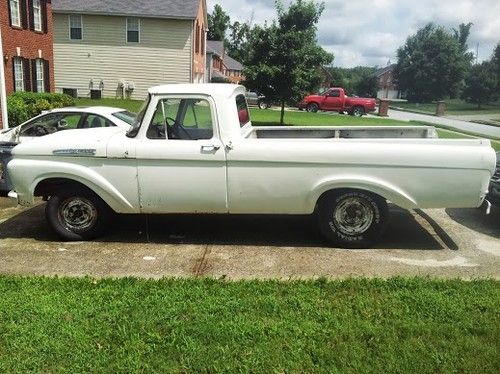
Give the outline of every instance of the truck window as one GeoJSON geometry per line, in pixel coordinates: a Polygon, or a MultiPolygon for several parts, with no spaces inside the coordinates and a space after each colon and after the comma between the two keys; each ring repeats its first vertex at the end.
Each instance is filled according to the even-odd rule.
{"type": "Polygon", "coordinates": [[[245,97],[246,96],[239,94],[236,98],[236,105],[239,119],[240,127],[244,126],[250,121],[250,117],[247,104],[245,97]]]}
{"type": "Polygon", "coordinates": [[[209,139],[213,137],[213,131],[212,114],[210,104],[207,100],[203,99],[166,98],[159,101],[152,120],[147,131],[147,137],[151,139],[192,140],[209,139]]]}
{"type": "Polygon", "coordinates": [[[328,95],[330,97],[340,97],[340,90],[331,90],[328,95]]]}

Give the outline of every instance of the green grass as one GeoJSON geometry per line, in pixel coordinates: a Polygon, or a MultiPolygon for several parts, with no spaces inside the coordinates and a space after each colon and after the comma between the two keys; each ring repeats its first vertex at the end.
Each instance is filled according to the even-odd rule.
{"type": "MultiPolygon", "coordinates": [[[[445,100],[446,104],[446,113],[453,115],[464,115],[485,114],[500,113],[500,104],[483,104],[481,109],[478,109],[476,104],[467,103],[461,100],[455,99],[450,100],[445,100]]],[[[405,109],[422,112],[428,114],[435,114],[436,110],[436,103],[420,103],[398,102],[394,102],[390,105],[405,109]]]]}
{"type": "MultiPolygon", "coordinates": [[[[307,126],[319,126],[323,125],[328,126],[366,126],[389,125],[408,125],[408,122],[404,122],[400,121],[383,118],[371,118],[365,117],[359,118],[347,115],[341,115],[326,112],[312,113],[297,111],[286,111],[284,119],[286,125],[307,126]]],[[[280,111],[276,110],[262,110],[253,108],[250,110],[251,114],[252,123],[254,126],[275,125],[279,124],[280,118],[280,111]]]]}
{"type": "Polygon", "coordinates": [[[159,281],[130,279],[109,280],[1,277],[0,285],[0,372],[328,372],[407,372],[424,373],[447,372],[496,373],[500,371],[498,356],[500,345],[500,282],[492,280],[433,280],[424,278],[377,280],[360,279],[339,281],[253,281],[231,282],[212,280],[163,280],[159,281]]]}
{"type": "Polygon", "coordinates": [[[76,106],[108,106],[120,108],[125,109],[131,112],[135,113],[139,111],[144,101],[136,100],[120,99],[104,98],[97,100],[93,100],[89,98],[77,98],[76,101],[76,106]]]}

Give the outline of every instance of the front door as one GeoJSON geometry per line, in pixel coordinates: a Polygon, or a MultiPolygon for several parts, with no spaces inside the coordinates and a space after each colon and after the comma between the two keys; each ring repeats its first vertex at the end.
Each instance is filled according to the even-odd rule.
{"type": "Polygon", "coordinates": [[[156,99],[156,107],[146,131],[142,131],[140,144],[137,149],[139,196],[142,213],[185,213],[189,212],[206,213],[224,213],[228,212],[227,203],[226,159],[225,149],[218,135],[212,100],[207,98],[185,97],[165,97],[156,99]]]}
{"type": "Polygon", "coordinates": [[[327,110],[339,110],[342,106],[342,101],[340,97],[340,90],[336,89],[331,89],[327,94],[325,98],[323,107],[327,110]]]}

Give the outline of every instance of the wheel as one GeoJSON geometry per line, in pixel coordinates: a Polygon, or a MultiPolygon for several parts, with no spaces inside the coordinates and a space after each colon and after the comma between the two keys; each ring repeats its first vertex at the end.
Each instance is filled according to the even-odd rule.
{"type": "Polygon", "coordinates": [[[381,197],[368,192],[357,190],[340,190],[340,191],[330,194],[321,199],[317,211],[317,215],[320,231],[332,244],[345,248],[366,248],[371,246],[381,234],[385,228],[388,215],[388,209],[386,201],[381,197]]]}
{"type": "Polygon", "coordinates": [[[319,109],[319,108],[318,104],[314,103],[309,103],[311,104],[308,104],[306,109],[307,109],[308,112],[316,113],[319,109]]]}
{"type": "Polygon", "coordinates": [[[365,113],[364,108],[359,106],[355,106],[357,107],[354,107],[351,113],[353,116],[358,117],[362,117],[365,113]]]}
{"type": "Polygon", "coordinates": [[[267,102],[262,101],[259,101],[258,106],[261,109],[267,109],[271,106],[266,103],[267,102]]]}
{"type": "Polygon", "coordinates": [[[99,197],[89,190],[79,189],[60,191],[51,196],[46,205],[45,212],[47,220],[54,231],[65,240],[72,241],[86,240],[94,238],[101,234],[108,220],[110,213],[110,209],[99,197]]]}

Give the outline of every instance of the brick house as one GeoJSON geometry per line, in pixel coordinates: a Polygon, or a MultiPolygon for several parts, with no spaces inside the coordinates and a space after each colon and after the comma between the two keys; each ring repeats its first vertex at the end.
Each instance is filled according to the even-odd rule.
{"type": "Polygon", "coordinates": [[[52,92],[54,85],[53,55],[52,10],[51,0],[0,0],[0,22],[3,52],[2,60],[4,65],[5,89],[7,96],[17,91],[52,92]]]}
{"type": "Polygon", "coordinates": [[[237,84],[244,80],[244,77],[242,73],[243,67],[241,63],[225,54],[224,46],[222,41],[209,40],[207,43],[207,60],[206,58],[207,68],[206,82],[211,82],[213,77],[217,80],[223,80],[237,84]]]}
{"type": "Polygon", "coordinates": [[[382,99],[397,99],[401,97],[399,89],[395,80],[394,73],[395,68],[397,64],[392,64],[387,66],[376,71],[376,75],[378,84],[377,93],[377,98],[382,99]]]}

